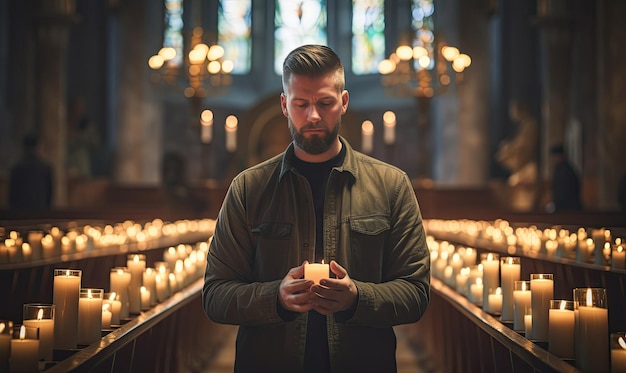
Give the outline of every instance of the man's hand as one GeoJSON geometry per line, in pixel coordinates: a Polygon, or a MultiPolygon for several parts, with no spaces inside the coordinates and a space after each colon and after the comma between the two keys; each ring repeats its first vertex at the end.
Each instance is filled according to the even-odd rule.
{"type": "Polygon", "coordinates": [[[314,305],[312,299],[314,294],[309,291],[314,281],[303,279],[304,271],[304,265],[308,263],[306,260],[301,266],[292,268],[280,283],[278,296],[280,304],[285,310],[296,312],[306,312],[312,309],[314,305]]]}
{"type": "Polygon", "coordinates": [[[310,288],[314,295],[313,302],[313,308],[321,314],[326,315],[332,314],[340,311],[344,311],[353,307],[357,299],[358,291],[355,284],[350,278],[346,270],[333,260],[330,263],[330,270],[336,275],[336,279],[322,279],[320,285],[314,285],[310,288]]]}

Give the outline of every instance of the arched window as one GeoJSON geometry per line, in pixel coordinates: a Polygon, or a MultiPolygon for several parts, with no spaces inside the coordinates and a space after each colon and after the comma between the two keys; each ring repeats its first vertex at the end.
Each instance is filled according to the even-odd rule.
{"type": "Polygon", "coordinates": [[[245,74],[250,72],[251,60],[251,25],[252,17],[251,0],[222,0],[219,2],[218,15],[218,44],[224,48],[225,53],[224,58],[233,62],[233,74],[245,74]]]}
{"type": "Polygon", "coordinates": [[[378,73],[378,65],[385,57],[385,31],[384,0],[352,0],[352,67],[353,73],[357,75],[372,74],[378,73]]]}

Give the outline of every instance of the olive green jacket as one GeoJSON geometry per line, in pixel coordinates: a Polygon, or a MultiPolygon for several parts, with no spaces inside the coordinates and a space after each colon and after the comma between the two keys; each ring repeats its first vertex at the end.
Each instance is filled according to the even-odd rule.
{"type": "MultiPolygon", "coordinates": [[[[332,170],[328,181],[324,210],[324,261],[335,260],[345,268],[358,289],[357,306],[352,314],[338,313],[326,318],[331,367],[333,372],[392,372],[396,370],[395,354],[396,340],[392,325],[417,322],[427,309],[430,293],[430,260],[420,211],[410,180],[403,171],[353,150],[342,137],[346,152],[343,165],[332,170]]],[[[236,372],[302,372],[308,313],[296,314],[286,320],[282,317],[287,311],[278,312],[278,286],[291,268],[301,265],[304,260],[314,261],[315,239],[315,214],[309,185],[306,178],[292,168],[293,150],[289,150],[243,172],[232,181],[218,216],[214,235],[210,246],[203,290],[203,306],[208,317],[215,322],[240,325],[236,345],[236,372]]]]}

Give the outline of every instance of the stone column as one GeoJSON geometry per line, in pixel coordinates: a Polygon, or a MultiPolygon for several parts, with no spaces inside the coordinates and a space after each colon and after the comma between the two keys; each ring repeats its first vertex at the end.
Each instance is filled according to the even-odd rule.
{"type": "Polygon", "coordinates": [[[66,151],[67,108],[66,101],[66,66],[69,29],[74,20],[75,10],[75,2],[71,0],[58,0],[54,1],[42,0],[40,4],[40,15],[38,19],[36,64],[37,70],[36,90],[38,106],[38,126],[41,130],[42,148],[45,158],[52,163],[54,170],[54,181],[53,208],[62,208],[67,206],[67,178],[65,165],[66,151]]]}
{"type": "Polygon", "coordinates": [[[537,24],[539,29],[540,49],[540,75],[542,102],[541,107],[541,139],[540,175],[545,182],[549,182],[552,172],[549,156],[549,148],[554,144],[563,144],[566,124],[568,119],[570,98],[571,54],[571,23],[567,11],[569,1],[563,0],[537,0],[537,24]]]}

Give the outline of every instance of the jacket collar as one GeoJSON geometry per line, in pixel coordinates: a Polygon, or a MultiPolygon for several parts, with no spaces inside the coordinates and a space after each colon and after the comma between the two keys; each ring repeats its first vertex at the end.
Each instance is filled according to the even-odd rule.
{"type": "MultiPolygon", "coordinates": [[[[342,165],[340,165],[334,169],[340,172],[344,172],[345,171],[349,173],[355,178],[357,177],[356,156],[355,152],[346,139],[341,136],[338,137],[346,151],[345,157],[342,165]]],[[[281,169],[279,177],[281,181],[285,174],[294,169],[293,161],[295,157],[294,146],[293,141],[283,153],[281,164],[281,169]]]]}

